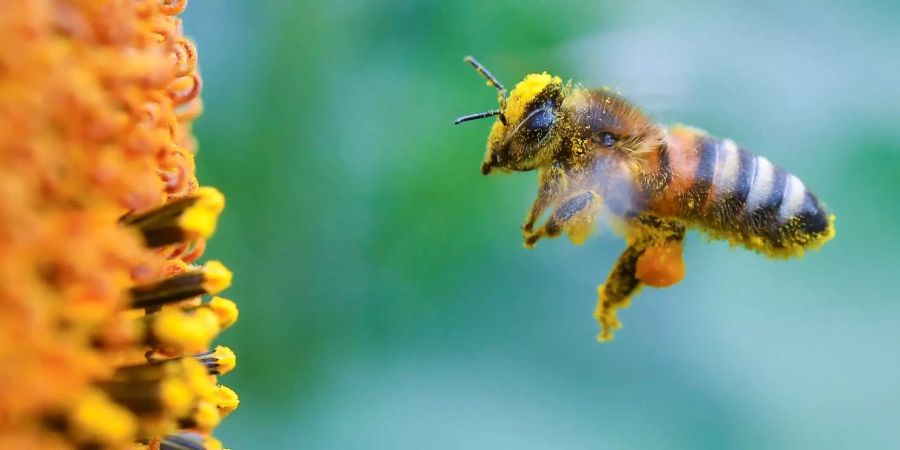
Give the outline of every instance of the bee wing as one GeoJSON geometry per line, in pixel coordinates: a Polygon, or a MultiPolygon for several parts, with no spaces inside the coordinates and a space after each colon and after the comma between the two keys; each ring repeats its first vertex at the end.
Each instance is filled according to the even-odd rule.
{"type": "Polygon", "coordinates": [[[621,158],[597,156],[580,176],[575,177],[576,181],[571,192],[580,192],[589,191],[599,196],[599,201],[583,218],[581,226],[575,229],[576,233],[569,233],[572,240],[580,243],[590,234],[595,234],[606,227],[619,235],[624,228],[624,219],[640,211],[644,203],[642,196],[636,186],[632,169],[629,162],[621,158]]]}
{"type": "Polygon", "coordinates": [[[617,29],[564,44],[558,51],[568,56],[585,86],[608,86],[638,104],[655,118],[665,117],[682,106],[689,97],[693,73],[692,57],[683,54],[688,47],[670,39],[662,39],[652,31],[641,29],[617,29]],[[660,41],[669,42],[663,50],[659,45],[660,41]]]}

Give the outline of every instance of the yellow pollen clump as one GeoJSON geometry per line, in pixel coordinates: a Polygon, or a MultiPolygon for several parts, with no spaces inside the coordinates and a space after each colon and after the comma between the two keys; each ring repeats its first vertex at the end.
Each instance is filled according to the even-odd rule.
{"type": "Polygon", "coordinates": [[[224,208],[225,202],[224,197],[219,191],[214,188],[208,187],[202,187],[197,190],[196,194],[198,197],[195,203],[184,212],[180,219],[179,223],[182,229],[193,233],[197,236],[205,238],[211,236],[215,230],[216,222],[218,216],[224,208]]]}
{"type": "Polygon", "coordinates": [[[202,285],[205,291],[210,294],[214,294],[220,292],[230,286],[232,278],[232,272],[227,269],[220,261],[208,261],[204,267],[204,280],[202,285]]]}
{"type": "Polygon", "coordinates": [[[215,384],[208,383],[210,378],[204,365],[192,359],[187,358],[183,360],[185,377],[192,389],[198,396],[204,399],[213,399],[217,388],[215,384]]]}
{"type": "Polygon", "coordinates": [[[236,409],[239,404],[239,399],[236,393],[228,387],[219,385],[216,396],[216,403],[222,417],[226,416],[236,409]]]}
{"type": "Polygon", "coordinates": [[[113,403],[102,394],[95,392],[90,392],[79,401],[72,415],[71,423],[75,432],[75,439],[84,442],[96,441],[111,445],[115,445],[127,442],[134,435],[136,426],[133,416],[124,408],[113,403]]]}
{"type": "Polygon", "coordinates": [[[561,79],[545,72],[538,74],[528,74],[520,83],[519,81],[509,95],[504,113],[509,123],[512,124],[518,123],[524,113],[525,107],[541,92],[549,85],[553,84],[557,85],[561,85],[561,79]]]}
{"type": "Polygon", "coordinates": [[[230,327],[238,319],[239,311],[235,303],[232,301],[222,297],[214,296],[208,304],[208,306],[219,318],[220,327],[223,329],[230,327]]]}
{"type": "Polygon", "coordinates": [[[167,348],[173,348],[187,353],[198,352],[209,346],[210,341],[217,335],[220,329],[217,316],[207,309],[199,309],[192,311],[183,311],[177,308],[168,309],[158,312],[158,316],[153,325],[153,334],[160,343],[167,348]]]}
{"type": "Polygon", "coordinates": [[[662,245],[649,247],[637,261],[635,274],[637,278],[649,286],[660,287],[665,287],[677,284],[685,275],[685,266],[682,257],[683,249],[680,242],[667,242],[662,245]]]}
{"type": "Polygon", "coordinates": [[[225,374],[232,370],[236,364],[236,356],[230,348],[222,346],[217,346],[214,351],[212,356],[214,357],[218,365],[217,370],[219,374],[225,374]]]}
{"type": "Polygon", "coordinates": [[[183,416],[189,412],[194,400],[194,396],[188,385],[184,380],[172,378],[163,381],[160,387],[160,394],[163,404],[176,416],[183,416]]]}
{"type": "Polygon", "coordinates": [[[198,404],[197,409],[193,417],[195,423],[197,428],[206,430],[214,428],[220,421],[222,417],[217,406],[211,402],[203,401],[198,404]]]}

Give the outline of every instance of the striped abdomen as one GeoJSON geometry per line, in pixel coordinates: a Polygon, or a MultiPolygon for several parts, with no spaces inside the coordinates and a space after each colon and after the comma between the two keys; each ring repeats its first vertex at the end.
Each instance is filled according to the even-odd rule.
{"type": "Polygon", "coordinates": [[[741,150],[732,141],[712,138],[700,131],[684,127],[674,127],[666,136],[666,148],[657,153],[649,164],[649,168],[655,175],[648,187],[650,211],[663,216],[674,216],[699,226],[717,237],[722,237],[774,256],[788,256],[801,253],[803,249],[816,246],[828,240],[834,234],[829,215],[817,199],[797,177],[772,164],[768,159],[741,150]]]}

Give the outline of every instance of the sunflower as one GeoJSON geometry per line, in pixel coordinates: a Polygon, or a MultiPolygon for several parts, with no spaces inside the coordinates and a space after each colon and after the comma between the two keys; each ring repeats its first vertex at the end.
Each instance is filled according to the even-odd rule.
{"type": "Polygon", "coordinates": [[[133,0],[33,0],[6,2],[0,12],[0,448],[83,449],[127,448],[180,449],[221,448],[210,431],[239,404],[235,392],[217,383],[217,377],[234,368],[236,355],[224,346],[210,347],[214,338],[238,318],[234,302],[215,295],[229,286],[232,274],[218,261],[198,263],[224,204],[224,196],[214,188],[201,186],[195,176],[192,122],[202,110],[196,48],[182,33],[181,13],[187,1],[133,0]]]}

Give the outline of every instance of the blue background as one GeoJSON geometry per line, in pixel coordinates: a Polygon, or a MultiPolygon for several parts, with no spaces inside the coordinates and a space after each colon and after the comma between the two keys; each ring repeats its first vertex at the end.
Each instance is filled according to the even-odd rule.
{"type": "Polygon", "coordinates": [[[239,368],[222,380],[240,392],[242,405],[216,433],[231,448],[388,449],[723,449],[819,449],[900,448],[900,268],[900,75],[900,3],[859,2],[851,7],[834,2],[695,2],[495,1],[415,2],[194,0],[185,15],[185,29],[199,45],[206,111],[197,124],[200,179],[225,191],[229,203],[207,256],[224,260],[237,274],[229,295],[240,303],[242,319],[220,341],[238,351],[239,368]],[[541,242],[534,251],[522,248],[519,227],[536,190],[535,174],[482,177],[478,172],[490,121],[451,126],[457,116],[495,107],[495,96],[460,58],[474,53],[510,88],[527,73],[544,70],[591,85],[616,87],[662,123],[683,122],[733,140],[799,175],[837,215],[837,239],[801,260],[776,261],[691,234],[686,247],[687,278],[677,286],[646,291],[621,316],[625,326],[610,345],[595,343],[594,295],[624,244],[608,228],[578,248],[564,239],[541,242]]]}

